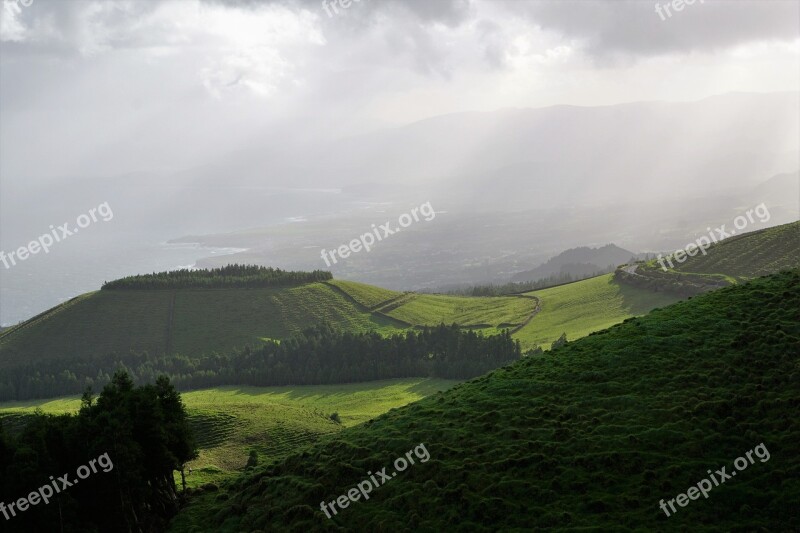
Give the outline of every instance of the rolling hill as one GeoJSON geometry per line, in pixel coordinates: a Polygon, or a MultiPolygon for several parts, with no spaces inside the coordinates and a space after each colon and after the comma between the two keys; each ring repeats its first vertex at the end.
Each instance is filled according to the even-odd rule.
{"type": "Polygon", "coordinates": [[[788,531],[800,528],[800,420],[794,415],[800,398],[798,374],[800,347],[800,271],[794,270],[705,294],[625,322],[538,356],[533,356],[329,437],[278,462],[261,467],[214,493],[198,495],[171,523],[174,532],[283,530],[290,531],[408,531],[412,530],[483,531],[546,529],[741,531],[750,530],[788,531]],[[673,499],[724,465],[732,477],[669,517],[659,507],[659,501],[673,499]],[[328,519],[319,504],[335,500],[384,466],[392,474],[365,499],[353,502],[328,519]],[[395,459],[423,444],[430,457],[393,474],[395,459]],[[760,445],[769,452],[741,467],[738,459],[760,445]]]}
{"type": "Polygon", "coordinates": [[[353,332],[370,331],[389,333],[418,326],[455,323],[492,332],[521,325],[534,312],[536,300],[519,296],[482,298],[405,294],[351,282],[333,281],[283,288],[256,288],[96,291],[73,299],[0,334],[0,369],[22,363],[72,357],[91,358],[112,353],[126,354],[130,351],[195,356],[256,344],[265,339],[283,339],[311,325],[325,321],[339,329],[353,332]]]}
{"type": "MultiPolygon", "coordinates": [[[[684,295],[692,295],[757,277],[800,266],[800,221],[729,237],[708,247],[705,254],[695,251],[695,256],[685,256],[683,263],[671,259],[674,266],[666,269],[656,260],[620,267],[615,274],[616,279],[630,285],[684,295]]],[[[669,264],[664,259],[664,267],[669,264]]]]}

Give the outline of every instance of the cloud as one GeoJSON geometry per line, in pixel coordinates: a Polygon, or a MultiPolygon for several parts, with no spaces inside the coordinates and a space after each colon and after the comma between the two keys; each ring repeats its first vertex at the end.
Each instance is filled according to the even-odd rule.
{"type": "Polygon", "coordinates": [[[671,0],[640,1],[636,0],[593,1],[589,0],[564,0],[557,2],[523,2],[516,0],[502,0],[502,4],[509,12],[525,17],[543,29],[556,32],[567,38],[582,41],[584,52],[594,57],[606,57],[618,55],[646,56],[716,50],[757,41],[793,41],[800,38],[800,4],[794,1],[772,0],[742,1],[696,0],[690,5],[684,5],[680,11],[670,10],[671,16],[660,17],[654,8],[670,4],[671,0]]]}
{"type": "MultiPolygon", "coordinates": [[[[417,22],[428,23],[438,23],[453,27],[460,25],[469,18],[471,4],[470,0],[351,0],[350,7],[345,9],[340,5],[341,0],[327,0],[327,4],[332,5],[336,3],[338,12],[354,13],[353,16],[362,17],[373,16],[379,13],[394,13],[401,11],[413,15],[417,22]]],[[[242,8],[258,8],[265,5],[279,5],[291,8],[306,9],[310,11],[322,11],[323,0],[202,0],[204,3],[242,8]]]]}
{"type": "Polygon", "coordinates": [[[699,98],[732,90],[753,91],[796,90],[800,43],[796,36],[797,7],[793,2],[698,2],[661,22],[653,5],[667,0],[553,2],[514,0],[359,0],[330,18],[319,0],[40,0],[25,8],[10,0],[2,0],[0,31],[0,105],[4,113],[0,128],[4,156],[0,161],[0,173],[6,175],[51,175],[63,172],[115,172],[132,168],[177,168],[239,146],[242,141],[257,144],[276,131],[281,139],[341,136],[451,112],[559,104],[598,105],[634,100],[699,98]],[[783,42],[739,47],[735,45],[773,39],[783,42]],[[670,54],[664,61],[646,61],[647,57],[670,54]],[[613,62],[618,55],[631,60],[613,62]]]}

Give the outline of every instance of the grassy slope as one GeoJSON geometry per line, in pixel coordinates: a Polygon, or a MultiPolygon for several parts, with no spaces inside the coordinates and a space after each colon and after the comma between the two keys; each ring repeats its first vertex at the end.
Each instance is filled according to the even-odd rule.
{"type": "Polygon", "coordinates": [[[501,324],[521,324],[532,312],[535,302],[530,299],[511,297],[487,299],[405,294],[351,282],[337,282],[330,284],[316,283],[290,288],[277,288],[158,291],[99,291],[85,295],[66,305],[57,307],[40,317],[0,335],[0,368],[33,359],[102,355],[115,352],[146,351],[153,353],[179,353],[190,356],[255,344],[266,338],[282,339],[304,328],[324,320],[343,330],[389,333],[413,326],[455,322],[486,327],[490,333],[498,331],[501,324]]]}
{"type": "Polygon", "coordinates": [[[696,251],[694,256],[687,256],[682,264],[673,260],[674,268],[669,268],[666,273],[655,259],[639,267],[637,271],[640,275],[651,277],[681,279],[682,275],[708,276],[727,280],[732,283],[739,282],[780,271],[789,268],[796,268],[800,266],[800,221],[733,236],[712,245],[707,249],[706,254],[696,251]]]}
{"type": "Polygon", "coordinates": [[[529,298],[515,296],[482,298],[395,292],[359,283],[343,281],[329,282],[334,284],[356,301],[381,315],[387,316],[407,324],[433,326],[442,323],[450,324],[454,323],[481,329],[488,334],[496,333],[503,329],[521,324],[529,317],[535,306],[535,301],[529,298]]]}
{"type": "MultiPolygon", "coordinates": [[[[279,459],[317,440],[323,435],[340,432],[343,427],[354,426],[379,415],[393,408],[402,406],[453,386],[457,381],[433,379],[404,379],[364,383],[326,386],[284,387],[224,387],[200,390],[182,394],[201,448],[200,457],[188,465],[195,471],[187,479],[188,485],[193,486],[230,477],[231,472],[244,468],[250,449],[256,450],[262,462],[279,459]],[[328,417],[333,412],[340,414],[341,426],[335,423],[328,417]]],[[[77,411],[81,401],[76,398],[63,398],[55,400],[30,402],[12,402],[0,404],[0,417],[30,414],[37,407],[46,413],[58,414],[77,411]]]]}
{"type": "Polygon", "coordinates": [[[574,340],[590,333],[613,325],[633,316],[642,315],[657,307],[662,307],[676,302],[680,298],[664,293],[657,293],[619,283],[613,280],[613,275],[609,274],[552,288],[534,291],[526,294],[536,296],[541,301],[541,310],[533,320],[514,335],[526,348],[537,344],[546,348],[564,332],[569,340],[574,340]]]}
{"type": "Polygon", "coordinates": [[[330,280],[328,284],[335,286],[346,292],[355,300],[360,304],[368,308],[372,309],[376,308],[382,304],[403,295],[404,293],[356,282],[337,280],[330,280]]]}
{"type": "Polygon", "coordinates": [[[388,315],[406,322],[422,325],[436,325],[442,322],[449,324],[456,323],[466,326],[474,326],[489,329],[489,333],[500,331],[500,325],[507,327],[520,324],[529,316],[535,305],[534,300],[518,297],[483,297],[479,298],[469,297],[420,294],[387,312],[388,315]]]}
{"type": "Polygon", "coordinates": [[[689,258],[683,263],[675,263],[676,272],[709,274],[722,273],[740,280],[766,275],[787,268],[797,268],[800,264],[800,222],[796,222],[728,238],[710,248],[707,255],[699,254],[689,258]]]}
{"type": "Polygon", "coordinates": [[[245,477],[219,494],[199,496],[173,523],[173,531],[335,530],[368,531],[464,531],[531,530],[551,527],[600,530],[785,531],[800,529],[800,418],[796,417],[800,395],[800,271],[704,294],[571,343],[559,349],[514,364],[328,438],[313,447],[245,477]],[[421,442],[426,444],[431,460],[415,465],[372,492],[370,500],[353,503],[330,521],[319,511],[319,501],[335,499],[378,468],[391,467],[393,460],[421,442]],[[708,468],[732,467],[732,462],[763,441],[771,455],[770,461],[757,463],[669,518],[658,508],[659,499],[671,499],[705,477],[708,468]]]}

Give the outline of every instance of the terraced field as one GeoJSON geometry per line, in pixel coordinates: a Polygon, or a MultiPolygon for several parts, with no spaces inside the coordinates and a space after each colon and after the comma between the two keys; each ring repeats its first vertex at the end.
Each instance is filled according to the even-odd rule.
{"type": "Polygon", "coordinates": [[[331,280],[326,283],[338,288],[350,296],[361,305],[369,309],[374,309],[385,303],[398,297],[404,294],[404,293],[352,281],[331,280]]]}
{"type": "Polygon", "coordinates": [[[394,319],[410,326],[434,326],[442,323],[449,324],[456,323],[465,327],[484,330],[487,334],[497,333],[503,329],[517,327],[524,323],[535,310],[536,301],[530,297],[516,296],[494,297],[472,297],[403,293],[381,289],[358,283],[337,281],[328,284],[334,284],[355,301],[361,303],[373,312],[394,319]]]}
{"type": "MultiPolygon", "coordinates": [[[[188,465],[193,472],[187,475],[187,485],[192,486],[221,481],[245,466],[250,450],[256,451],[262,463],[282,458],[302,447],[318,441],[322,436],[337,433],[346,427],[358,425],[394,408],[405,405],[454,386],[456,381],[428,379],[406,379],[343,385],[295,387],[224,387],[187,392],[182,394],[200,449],[200,457],[188,465]],[[340,423],[334,422],[329,416],[338,412],[340,423]]],[[[80,405],[79,398],[65,398],[49,401],[0,403],[0,420],[6,430],[12,431],[24,423],[24,418],[38,408],[47,413],[57,414],[76,411],[80,405]]]]}

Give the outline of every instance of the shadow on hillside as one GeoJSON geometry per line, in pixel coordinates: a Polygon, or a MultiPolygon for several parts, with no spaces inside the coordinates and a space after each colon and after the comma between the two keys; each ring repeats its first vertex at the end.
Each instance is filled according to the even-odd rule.
{"type": "Polygon", "coordinates": [[[646,314],[656,307],[663,307],[684,299],[678,296],[666,293],[653,291],[625,284],[615,281],[612,276],[608,281],[609,284],[615,286],[622,300],[620,307],[621,309],[634,316],[646,314]]]}

